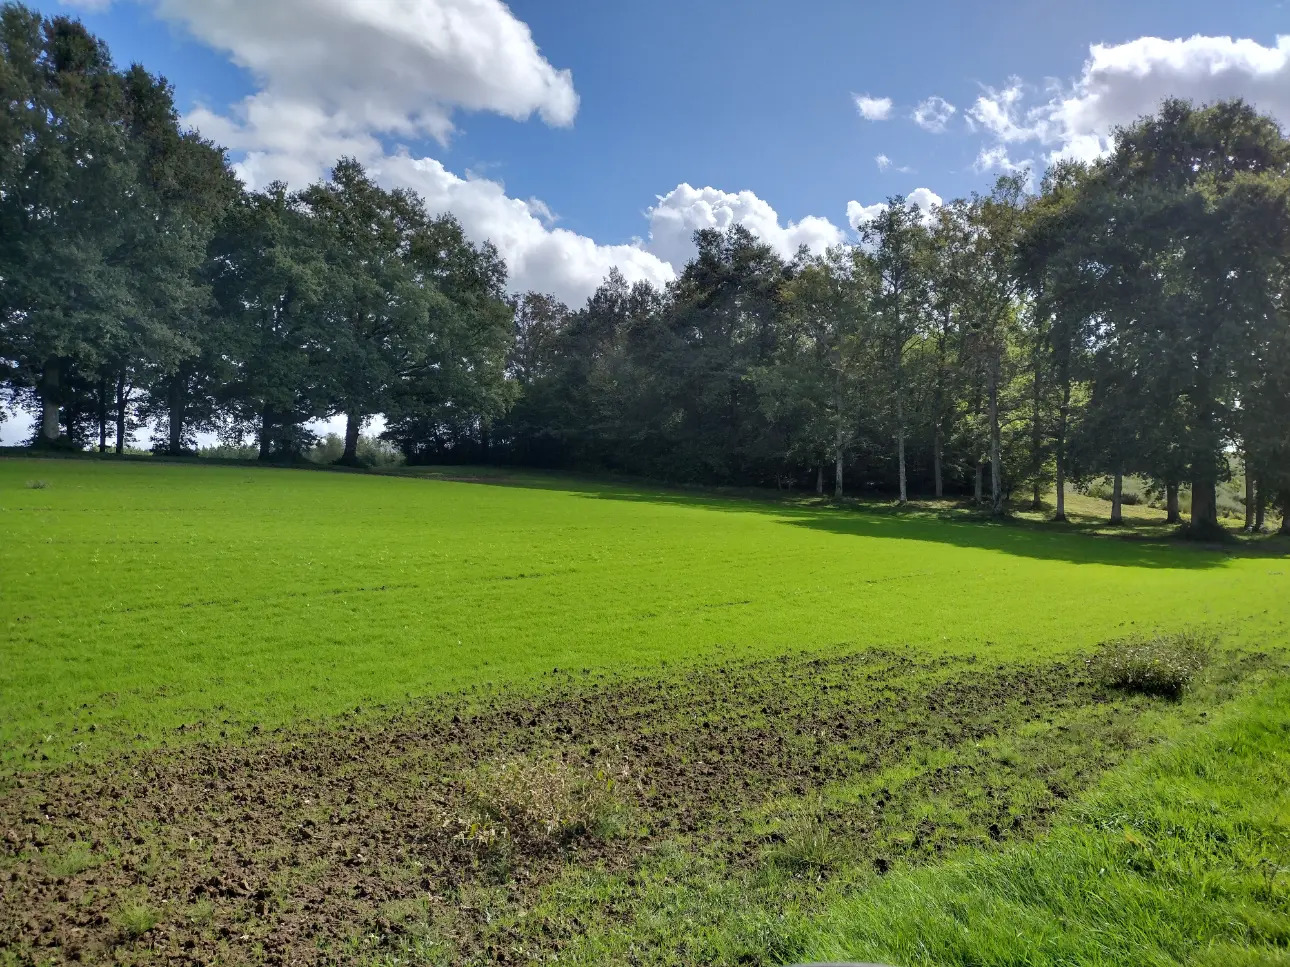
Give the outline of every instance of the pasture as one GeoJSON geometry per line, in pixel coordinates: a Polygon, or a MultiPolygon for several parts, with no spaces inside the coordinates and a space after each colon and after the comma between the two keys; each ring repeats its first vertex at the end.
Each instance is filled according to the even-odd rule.
{"type": "Polygon", "coordinates": [[[1127,537],[1028,522],[990,523],[946,505],[831,507],[808,498],[756,499],[522,474],[412,471],[390,476],[223,465],[0,459],[0,736],[4,757],[0,791],[0,937],[8,962],[379,963],[780,963],[805,955],[886,956],[901,964],[1006,963],[1201,963],[1226,951],[1277,964],[1290,935],[1286,785],[1285,649],[1290,639],[1290,557],[1278,538],[1200,547],[1175,542],[1139,507],[1127,537]],[[1085,661],[1106,640],[1184,632],[1218,641],[1207,669],[1178,701],[1106,687],[1085,661]],[[1116,911],[1075,900],[1111,861],[1116,911]],[[1244,810],[1214,847],[1215,816],[1194,806],[1197,795],[1244,810]],[[1004,915],[1021,925],[1010,940],[980,926],[1004,915]],[[1140,911],[1137,935],[1107,941],[1140,911]],[[1189,902],[1176,910],[1158,899],[1182,890],[1189,902]],[[933,937],[929,924],[968,920],[933,937]]]}

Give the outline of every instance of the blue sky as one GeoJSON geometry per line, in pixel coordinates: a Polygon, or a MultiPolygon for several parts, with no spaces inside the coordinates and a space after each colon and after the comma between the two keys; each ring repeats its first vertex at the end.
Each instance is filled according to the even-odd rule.
{"type": "Polygon", "coordinates": [[[667,283],[688,257],[695,228],[743,223],[784,253],[846,242],[887,196],[906,195],[922,206],[988,187],[1000,171],[1040,170],[1055,156],[1095,157],[1109,149],[1112,128],[1153,109],[1166,94],[1204,100],[1241,95],[1285,123],[1290,122],[1290,7],[1285,0],[1009,0],[883,4],[843,0],[688,0],[582,0],[317,0],[35,0],[37,10],[78,15],[110,45],[119,63],[137,61],[171,80],[186,121],[227,147],[241,177],[254,188],[278,177],[298,187],[322,175],[341,153],[357,156],[384,183],[415,188],[433,209],[453,211],[476,241],[492,240],[507,260],[515,290],[536,288],[580,305],[613,265],[633,280],[667,283]],[[861,113],[856,95],[873,98],[861,113]]]}

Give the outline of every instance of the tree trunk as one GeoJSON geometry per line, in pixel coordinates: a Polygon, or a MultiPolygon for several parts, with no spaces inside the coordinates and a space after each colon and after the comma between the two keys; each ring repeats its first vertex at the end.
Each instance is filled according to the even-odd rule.
{"type": "Polygon", "coordinates": [[[905,456],[905,430],[903,422],[903,403],[898,400],[897,409],[898,417],[897,439],[898,459],[899,489],[899,503],[904,504],[907,500],[907,480],[905,456]]]}
{"type": "Polygon", "coordinates": [[[59,404],[61,372],[58,359],[50,358],[44,365],[39,388],[42,412],[40,438],[51,443],[57,441],[60,435],[59,404]]]}
{"type": "MultiPolygon", "coordinates": [[[[1194,536],[1203,537],[1219,534],[1220,529],[1217,518],[1216,483],[1213,479],[1197,479],[1194,475],[1192,483],[1192,495],[1191,528],[1194,536]]],[[[1208,475],[1201,474],[1196,476],[1204,477],[1208,475]]]]}
{"type": "Polygon", "coordinates": [[[1041,414],[1041,399],[1040,366],[1036,352],[1032,385],[1032,426],[1031,430],[1033,487],[1031,509],[1037,511],[1042,508],[1040,477],[1043,467],[1042,453],[1043,433],[1041,414]]]}
{"type": "Polygon", "coordinates": [[[818,496],[823,496],[824,490],[824,470],[823,463],[821,463],[817,466],[816,483],[816,492],[818,496]]]}
{"type": "Polygon", "coordinates": [[[936,499],[943,499],[943,479],[942,456],[943,446],[942,429],[939,419],[935,428],[933,457],[934,491],[936,499]]]}
{"type": "Polygon", "coordinates": [[[1290,491],[1282,491],[1280,497],[1281,524],[1278,533],[1282,535],[1290,535],[1290,491]]]}
{"type": "Polygon", "coordinates": [[[258,460],[269,460],[272,455],[272,444],[273,412],[269,405],[265,403],[261,413],[261,424],[259,436],[259,445],[258,460]]]}
{"type": "Polygon", "coordinates": [[[978,505],[983,503],[983,462],[978,459],[976,463],[974,485],[974,495],[975,501],[978,505]]]}
{"type": "Polygon", "coordinates": [[[98,447],[100,455],[106,453],[107,447],[107,380],[105,376],[100,375],[98,386],[98,420],[99,440],[98,447]]]}
{"type": "Polygon", "coordinates": [[[358,463],[357,450],[363,418],[357,414],[346,413],[346,427],[344,449],[340,462],[349,465],[354,465],[358,463]]]}
{"type": "Polygon", "coordinates": [[[1055,475],[1056,497],[1055,521],[1065,521],[1066,451],[1070,399],[1072,390],[1070,380],[1066,376],[1066,367],[1063,367],[1063,387],[1062,398],[1059,410],[1055,444],[1055,455],[1056,471],[1055,475]]]}
{"type": "Polygon", "coordinates": [[[835,497],[840,499],[843,495],[843,453],[840,445],[835,453],[835,497]]]}
{"type": "Polygon", "coordinates": [[[1123,475],[1121,470],[1117,469],[1114,474],[1110,520],[1111,525],[1119,525],[1123,523],[1122,503],[1123,487],[1123,475]]]}
{"type": "Polygon", "coordinates": [[[125,373],[119,373],[116,382],[115,402],[116,420],[116,431],[115,452],[119,455],[123,454],[126,434],[126,412],[128,400],[126,389],[125,373]]]}
{"type": "Polygon", "coordinates": [[[1166,482],[1167,523],[1173,524],[1177,524],[1181,522],[1180,504],[1179,495],[1179,484],[1176,482],[1166,482]]]}
{"type": "Polygon", "coordinates": [[[185,382],[182,370],[174,374],[170,380],[167,395],[169,432],[168,447],[168,453],[173,456],[181,455],[183,451],[183,432],[185,413],[185,401],[184,396],[185,382]]]}
{"type": "Polygon", "coordinates": [[[1004,510],[1003,503],[1001,456],[1001,434],[998,410],[998,373],[992,367],[989,389],[990,449],[991,483],[991,511],[993,516],[1001,516],[1004,510]]]}
{"type": "Polygon", "coordinates": [[[1266,512],[1266,486],[1259,486],[1256,493],[1255,510],[1255,520],[1254,533],[1261,533],[1265,530],[1266,512]]]}
{"type": "Polygon", "coordinates": [[[1247,457],[1245,464],[1245,509],[1244,530],[1252,533],[1255,529],[1255,518],[1256,484],[1253,474],[1253,470],[1247,457]]]}

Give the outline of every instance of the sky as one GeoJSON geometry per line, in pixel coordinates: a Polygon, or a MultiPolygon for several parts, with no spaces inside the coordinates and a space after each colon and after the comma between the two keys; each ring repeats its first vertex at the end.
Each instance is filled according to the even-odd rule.
{"type": "Polygon", "coordinates": [[[357,156],[382,183],[418,190],[433,211],[453,211],[473,239],[494,242],[508,263],[512,289],[550,291],[573,306],[580,305],[614,265],[631,281],[668,282],[692,253],[695,229],[743,223],[785,255],[854,240],[857,228],[890,196],[906,196],[923,206],[989,188],[998,173],[1025,170],[1037,176],[1054,157],[1093,158],[1109,149],[1113,128],[1151,111],[1169,94],[1201,101],[1240,95],[1290,126],[1290,0],[941,0],[888,5],[848,0],[580,0],[265,0],[27,0],[44,14],[73,14],[108,43],[119,65],[138,62],[172,82],[184,121],[227,149],[241,179],[255,189],[279,178],[298,188],[322,176],[340,155],[357,156]]]}

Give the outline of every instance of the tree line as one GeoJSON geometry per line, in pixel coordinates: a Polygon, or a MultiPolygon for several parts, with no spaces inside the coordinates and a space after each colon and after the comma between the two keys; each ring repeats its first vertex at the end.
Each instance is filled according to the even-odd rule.
{"type": "Polygon", "coordinates": [[[219,148],[181,127],[169,85],[137,65],[122,71],[81,23],[6,4],[0,17],[0,377],[10,398],[38,415],[34,445],[121,450],[136,430],[151,428],[158,452],[190,453],[200,432],[256,441],[263,459],[290,457],[312,446],[311,421],[343,414],[348,425],[340,461],[357,463],[360,432],[373,415],[385,417],[384,436],[412,462],[477,461],[622,471],[676,481],[814,486],[820,493],[970,494],[1000,515],[1019,494],[1038,506],[1056,484],[1056,517],[1063,517],[1066,482],[1111,477],[1117,519],[1124,476],[1148,477],[1181,522],[1180,492],[1191,492],[1191,527],[1202,534],[1217,529],[1216,489],[1237,462],[1245,468],[1249,527],[1260,527],[1267,509],[1290,510],[1290,145],[1275,121],[1237,100],[1199,107],[1177,100],[1116,134],[1113,153],[1094,164],[1055,163],[1034,193],[1020,175],[928,212],[896,197],[859,230],[858,244],[786,259],[742,227],[695,233],[696,254],[671,284],[661,289],[612,274],[580,308],[541,293],[508,295],[506,266],[493,246],[471,244],[452,215],[430,213],[415,192],[382,188],[351,158],[305,190],[245,190],[219,148]]]}

